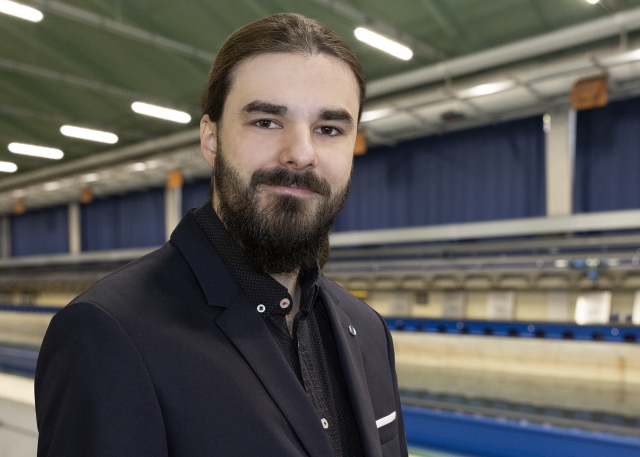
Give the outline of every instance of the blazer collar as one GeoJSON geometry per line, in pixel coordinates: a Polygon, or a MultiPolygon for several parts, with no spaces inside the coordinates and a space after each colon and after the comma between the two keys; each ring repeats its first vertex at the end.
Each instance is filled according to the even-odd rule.
{"type": "MultiPolygon", "coordinates": [[[[359,432],[363,454],[368,457],[382,457],[378,430],[369,392],[362,359],[360,345],[358,339],[358,329],[354,327],[348,315],[341,309],[339,300],[331,293],[326,284],[329,280],[323,277],[321,282],[320,297],[324,304],[332,327],[339,358],[354,414],[359,432]],[[355,335],[351,333],[351,328],[355,329],[355,335]]],[[[359,331],[368,330],[363,328],[359,331]]]]}
{"type": "Polygon", "coordinates": [[[201,229],[191,211],[188,211],[173,232],[169,241],[173,243],[188,263],[196,277],[205,296],[208,304],[225,308],[230,304],[232,300],[239,292],[240,288],[201,229]]]}
{"type": "Polygon", "coordinates": [[[333,453],[328,437],[321,424],[320,418],[304,389],[291,369],[257,311],[228,270],[197,223],[192,213],[188,212],[173,232],[170,240],[176,246],[192,269],[201,287],[209,305],[225,308],[215,319],[215,323],[227,336],[245,359],[288,421],[310,456],[315,457],[324,457],[333,453]]]}

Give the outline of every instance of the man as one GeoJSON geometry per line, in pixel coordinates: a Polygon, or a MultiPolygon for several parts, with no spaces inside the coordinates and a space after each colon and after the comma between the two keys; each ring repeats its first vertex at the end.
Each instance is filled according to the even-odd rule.
{"type": "Polygon", "coordinates": [[[36,409],[40,434],[38,456],[407,456],[391,338],[381,316],[321,275],[318,264],[334,219],[347,198],[357,126],[364,94],[364,79],[358,61],[340,37],[318,23],[294,14],[281,14],[255,22],[235,32],[223,46],[214,63],[204,101],[204,114],[200,125],[202,155],[213,168],[212,199],[185,216],[166,245],[98,282],[54,317],[43,342],[36,374],[36,409]]]}

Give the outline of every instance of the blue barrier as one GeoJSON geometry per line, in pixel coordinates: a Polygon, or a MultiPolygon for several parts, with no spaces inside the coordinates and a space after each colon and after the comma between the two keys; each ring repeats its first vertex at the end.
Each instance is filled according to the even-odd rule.
{"type": "Polygon", "coordinates": [[[36,364],[39,352],[38,350],[7,346],[0,346],[0,372],[13,372],[32,376],[35,374],[36,364]]]}
{"type": "Polygon", "coordinates": [[[631,343],[640,342],[640,327],[631,325],[580,325],[569,323],[509,322],[497,322],[466,320],[425,319],[409,318],[384,318],[387,324],[391,330],[399,331],[478,335],[533,338],[568,339],[592,341],[627,342],[631,343]]]}
{"type": "Polygon", "coordinates": [[[39,313],[50,314],[55,313],[62,309],[62,307],[46,306],[16,305],[12,305],[0,304],[0,312],[8,312],[31,313],[39,313]]]}
{"type": "Polygon", "coordinates": [[[407,439],[410,446],[422,447],[469,455],[488,457],[600,457],[606,456],[627,457],[638,457],[640,453],[640,439],[543,425],[486,417],[479,417],[457,413],[405,406],[403,410],[407,439]]]}

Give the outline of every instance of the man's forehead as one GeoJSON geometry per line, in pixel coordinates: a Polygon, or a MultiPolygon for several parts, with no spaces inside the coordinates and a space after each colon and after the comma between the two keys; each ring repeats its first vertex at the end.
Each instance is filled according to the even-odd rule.
{"type": "Polygon", "coordinates": [[[313,110],[319,113],[324,110],[347,109],[359,109],[359,88],[355,76],[348,65],[336,57],[320,54],[311,56],[297,53],[274,54],[268,53],[252,57],[239,64],[233,74],[229,97],[234,99],[235,109],[241,109],[250,104],[260,102],[283,106],[290,111],[296,108],[296,103],[303,102],[306,108],[310,108],[310,104],[314,105],[313,110]]]}

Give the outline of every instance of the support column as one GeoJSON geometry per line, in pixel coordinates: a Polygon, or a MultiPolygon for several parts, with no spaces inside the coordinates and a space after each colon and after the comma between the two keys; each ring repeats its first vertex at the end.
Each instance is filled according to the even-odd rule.
{"type": "Polygon", "coordinates": [[[74,255],[78,255],[81,251],[81,227],[80,206],[78,202],[73,202],[68,205],[68,219],[69,241],[69,254],[74,255]]]}
{"type": "Polygon", "coordinates": [[[183,176],[181,170],[174,170],[169,173],[167,180],[167,183],[165,191],[165,235],[167,240],[170,238],[171,234],[179,222],[182,216],[182,196],[183,176]]]}
{"type": "Polygon", "coordinates": [[[11,243],[10,224],[10,220],[8,215],[4,215],[0,220],[0,240],[1,258],[6,259],[11,258],[11,243]]]}
{"type": "Polygon", "coordinates": [[[568,105],[563,105],[552,109],[544,118],[546,137],[546,208],[547,216],[563,216],[572,214],[573,206],[573,182],[576,132],[576,112],[568,105]]]}

